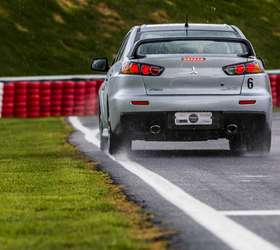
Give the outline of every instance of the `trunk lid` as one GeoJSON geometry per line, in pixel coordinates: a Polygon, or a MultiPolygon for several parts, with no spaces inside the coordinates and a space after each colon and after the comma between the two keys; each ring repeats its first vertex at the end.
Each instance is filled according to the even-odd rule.
{"type": "MultiPolygon", "coordinates": [[[[165,68],[164,72],[159,76],[143,76],[144,84],[148,95],[236,95],[240,94],[244,78],[244,75],[228,76],[223,70],[223,66],[239,63],[248,61],[247,59],[234,56],[204,56],[198,55],[197,57],[202,57],[206,59],[202,61],[193,61],[183,60],[186,55],[152,55],[139,60],[139,62],[161,66],[165,68]]],[[[191,57],[196,57],[195,54],[191,57]]]]}

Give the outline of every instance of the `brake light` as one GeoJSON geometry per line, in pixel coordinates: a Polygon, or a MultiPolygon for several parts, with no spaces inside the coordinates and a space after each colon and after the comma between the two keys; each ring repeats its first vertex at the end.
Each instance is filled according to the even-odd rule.
{"type": "Polygon", "coordinates": [[[263,73],[264,71],[263,67],[257,62],[255,61],[253,62],[251,62],[239,64],[231,65],[223,67],[224,72],[229,75],[237,75],[252,74],[263,73]]]}
{"type": "Polygon", "coordinates": [[[207,59],[203,57],[186,56],[184,56],[183,58],[182,56],[182,61],[186,61],[197,62],[204,61],[207,59]]]}
{"type": "Polygon", "coordinates": [[[135,63],[132,63],[130,67],[130,72],[133,74],[139,74],[139,65],[135,63]]]}
{"type": "Polygon", "coordinates": [[[128,62],[123,65],[121,70],[120,73],[123,74],[143,75],[146,76],[158,76],[163,72],[164,68],[159,66],[146,64],[132,62],[128,62]]]}
{"type": "Polygon", "coordinates": [[[238,65],[236,65],[235,68],[235,73],[239,75],[239,74],[243,74],[245,71],[245,66],[242,64],[238,65]]]}
{"type": "Polygon", "coordinates": [[[151,70],[149,65],[142,65],[141,69],[141,73],[144,75],[149,75],[151,70]]]}

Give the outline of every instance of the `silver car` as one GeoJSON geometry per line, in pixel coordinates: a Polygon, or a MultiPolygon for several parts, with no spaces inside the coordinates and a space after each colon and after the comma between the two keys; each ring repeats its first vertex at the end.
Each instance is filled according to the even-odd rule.
{"type": "Polygon", "coordinates": [[[114,154],[123,146],[130,150],[132,140],[161,141],[195,141],[212,140],[222,138],[228,139],[231,151],[235,153],[253,152],[266,153],[270,152],[271,142],[272,102],[270,84],[268,75],[264,71],[263,61],[257,57],[251,44],[237,27],[230,25],[198,24],[164,24],[160,25],[145,25],[133,27],[125,37],[111,68],[106,58],[97,58],[92,61],[92,70],[106,72],[106,78],[99,91],[100,109],[100,136],[102,149],[108,148],[110,153],[114,154]]]}

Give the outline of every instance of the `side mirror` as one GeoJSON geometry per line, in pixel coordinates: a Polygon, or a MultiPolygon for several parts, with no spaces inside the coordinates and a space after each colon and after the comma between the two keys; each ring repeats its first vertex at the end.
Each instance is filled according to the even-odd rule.
{"type": "Polygon", "coordinates": [[[95,71],[106,72],[109,70],[109,66],[108,59],[106,58],[97,58],[93,59],[91,66],[91,69],[95,71]]]}

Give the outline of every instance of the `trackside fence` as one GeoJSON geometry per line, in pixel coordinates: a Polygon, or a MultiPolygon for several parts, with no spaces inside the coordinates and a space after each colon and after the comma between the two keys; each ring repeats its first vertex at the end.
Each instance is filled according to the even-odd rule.
{"type": "Polygon", "coordinates": [[[273,104],[274,107],[280,107],[280,70],[271,70],[273,71],[268,71],[270,79],[271,85],[272,94],[273,104]]]}
{"type": "Polygon", "coordinates": [[[82,76],[38,77],[16,78],[0,78],[0,105],[1,117],[6,118],[16,117],[19,118],[31,118],[57,116],[77,116],[96,115],[98,111],[98,90],[103,80],[103,76],[91,76],[82,76]]]}
{"type": "MultiPolygon", "coordinates": [[[[52,76],[28,77],[0,78],[0,116],[3,118],[10,118],[14,117],[21,118],[31,118],[57,116],[77,116],[96,115],[98,111],[98,90],[104,79],[104,76],[100,75],[77,75],[73,76],[52,76]]],[[[271,83],[273,102],[273,107],[280,107],[280,70],[274,70],[272,71],[268,71],[271,83]]]]}

